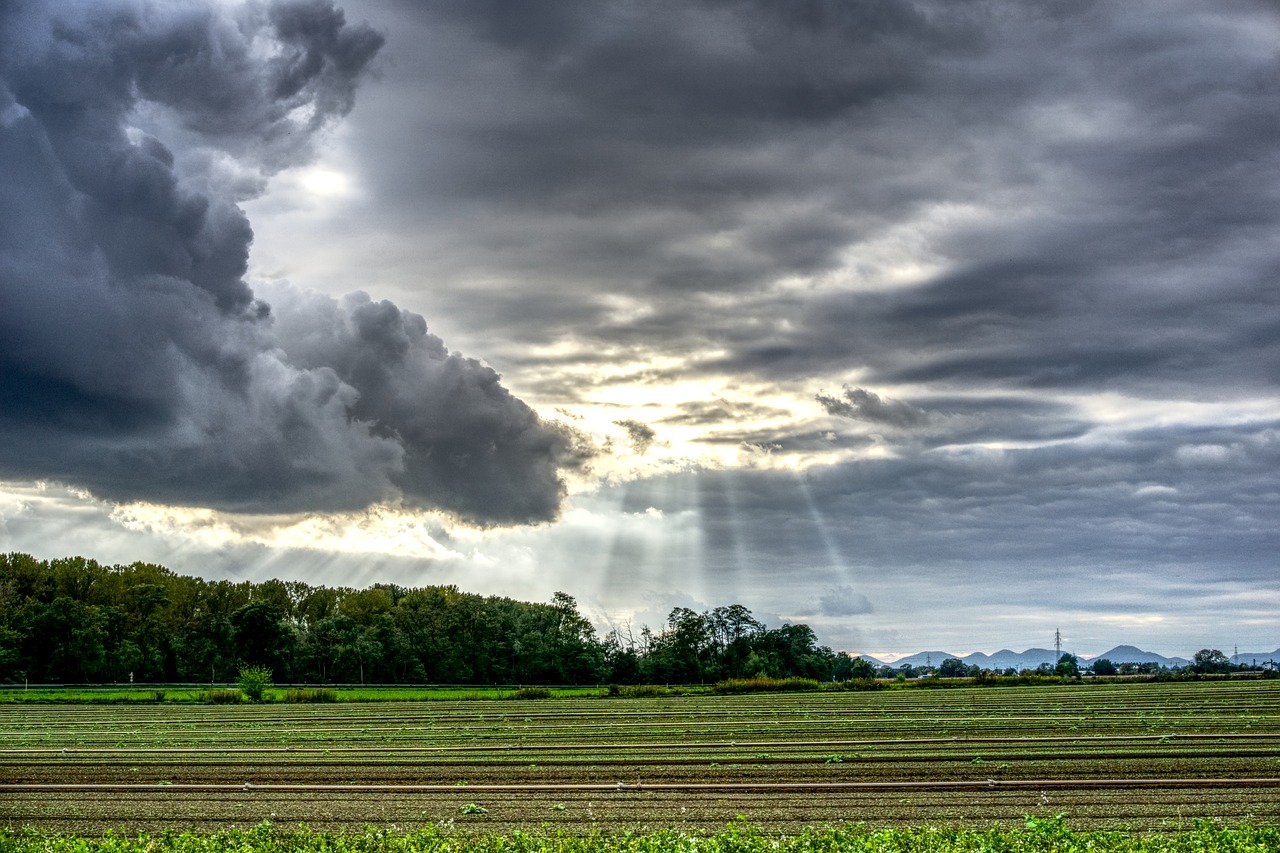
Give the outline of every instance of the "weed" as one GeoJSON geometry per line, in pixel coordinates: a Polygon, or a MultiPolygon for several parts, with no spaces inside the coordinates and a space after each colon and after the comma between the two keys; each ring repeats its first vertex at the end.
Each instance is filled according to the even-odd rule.
{"type": "Polygon", "coordinates": [[[241,695],[239,691],[228,689],[209,689],[200,694],[200,702],[207,704],[237,704],[241,702],[241,695]]]}
{"type": "Polygon", "coordinates": [[[815,679],[795,678],[787,678],[779,679],[764,677],[756,677],[744,679],[729,679],[716,683],[713,688],[713,692],[723,694],[734,694],[754,692],[771,692],[810,691],[819,689],[819,684],[815,679]]]}
{"type": "Polygon", "coordinates": [[[290,688],[285,691],[284,700],[289,703],[330,703],[338,701],[337,690],[330,688],[290,688]]]}

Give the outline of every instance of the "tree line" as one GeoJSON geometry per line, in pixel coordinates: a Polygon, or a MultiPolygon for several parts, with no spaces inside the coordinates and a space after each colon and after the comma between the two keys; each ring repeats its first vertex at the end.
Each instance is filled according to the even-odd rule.
{"type": "Polygon", "coordinates": [[[245,666],[268,667],[278,683],[586,684],[696,683],[757,676],[843,680],[858,674],[860,661],[818,645],[814,632],[802,623],[769,629],[737,603],[701,613],[676,607],[661,628],[615,629],[600,637],[569,595],[558,591],[547,604],[463,592],[453,585],[412,588],[380,583],[364,589],[316,586],[297,581],[213,581],[178,574],[156,564],[105,565],[79,556],[47,561],[16,553],[0,555],[0,682],[66,683],[153,682],[226,682],[245,666]]]}

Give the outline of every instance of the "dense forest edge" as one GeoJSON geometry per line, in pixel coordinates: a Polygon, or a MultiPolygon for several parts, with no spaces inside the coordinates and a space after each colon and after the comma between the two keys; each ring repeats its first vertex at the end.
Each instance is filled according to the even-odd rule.
{"type": "MultiPolygon", "coordinates": [[[[750,689],[753,681],[793,690],[815,682],[868,683],[875,679],[963,679],[991,683],[1079,677],[1082,668],[1074,655],[1063,655],[1056,666],[1025,672],[992,672],[948,658],[934,667],[882,667],[821,645],[805,623],[768,628],[739,603],[701,612],[675,607],[659,629],[613,629],[601,638],[570,595],[558,591],[547,604],[463,592],[453,585],[412,588],[380,583],[363,589],[315,586],[298,581],[213,581],[179,574],[156,564],[105,565],[79,556],[44,561],[23,553],[0,554],[0,684],[208,684],[234,682],[245,668],[266,669],[277,684],[622,685],[720,684],[728,691],[750,689]]],[[[1220,651],[1205,649],[1182,676],[1222,674],[1237,670],[1220,651]]],[[[1101,660],[1091,662],[1092,675],[1170,676],[1155,665],[1120,665],[1101,660]]]]}
{"type": "Polygon", "coordinates": [[[700,613],[676,607],[661,630],[611,631],[601,639],[572,596],[557,592],[548,604],[466,593],[453,586],[404,587],[380,583],[364,589],[313,586],[297,581],[213,581],[179,574],[155,564],[105,565],[81,556],[43,561],[23,553],[0,554],[0,683],[216,683],[233,681],[244,666],[269,668],[276,683],[391,684],[693,684],[752,677],[846,680],[867,664],[818,645],[814,632],[803,623],[768,629],[739,604],[700,613]]]}

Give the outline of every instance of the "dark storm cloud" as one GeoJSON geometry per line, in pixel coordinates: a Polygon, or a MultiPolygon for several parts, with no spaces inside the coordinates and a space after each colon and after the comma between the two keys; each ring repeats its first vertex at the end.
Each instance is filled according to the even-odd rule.
{"type": "Polygon", "coordinates": [[[391,82],[381,116],[418,97],[414,121],[371,123],[356,131],[390,207],[382,216],[393,227],[437,227],[431,251],[484,276],[468,276],[467,287],[432,294],[518,350],[521,341],[578,340],[585,359],[604,342],[664,353],[720,353],[695,368],[705,373],[751,373],[782,381],[861,368],[859,382],[1109,389],[1144,395],[1270,390],[1280,372],[1280,13],[1263,1],[1206,7],[1196,3],[1026,4],[1012,2],[441,3],[387,7],[406,29],[405,44],[390,43],[398,61],[421,75],[391,82]],[[612,317],[601,293],[627,294],[651,310],[640,316],[612,317]],[[471,279],[496,281],[493,298],[475,299],[471,279]],[[814,276],[822,286],[811,291],[779,285],[797,277],[814,276]],[[926,259],[924,271],[896,279],[899,264],[926,259]]]}
{"type": "Polygon", "coordinates": [[[962,274],[946,276],[908,294],[868,297],[840,296],[807,306],[806,337],[777,344],[773,350],[743,351],[744,361],[767,369],[827,364],[835,353],[873,367],[884,381],[989,385],[1030,388],[1112,389],[1149,394],[1217,394],[1225,390],[1260,390],[1272,384],[1280,366],[1280,296],[1265,283],[1279,271],[1280,248],[1262,243],[1239,258],[1222,257],[1219,269],[1199,269],[1203,261],[1189,259],[1185,273],[1173,265],[1157,271],[1134,271],[1129,254],[1084,267],[1065,257],[1059,263],[993,264],[962,274]],[[1278,250],[1277,258],[1257,264],[1254,255],[1278,250]]]}
{"type": "MultiPolygon", "coordinates": [[[[923,15],[910,3],[809,3],[801,13],[771,4],[613,2],[559,6],[449,3],[403,5],[388,13],[399,20],[389,48],[404,76],[390,81],[375,108],[389,119],[413,101],[418,107],[411,121],[375,121],[354,130],[387,209],[376,215],[405,227],[424,218],[449,233],[449,260],[507,273],[502,321],[540,326],[544,335],[581,323],[591,301],[581,289],[636,281],[645,300],[693,291],[719,292],[768,283],[781,274],[829,269],[849,242],[915,202],[927,177],[907,181],[852,175],[845,144],[831,145],[860,123],[875,124],[885,105],[916,92],[936,57],[972,51],[980,31],[942,8],[923,15]],[[558,298],[535,301],[524,287],[558,298]]],[[[865,159],[880,162],[897,143],[886,138],[869,144],[865,159]]],[[[478,305],[458,299],[458,311],[477,311],[478,305]]]]}
{"type": "Polygon", "coordinates": [[[385,300],[376,303],[364,293],[353,293],[340,302],[318,294],[283,289],[271,299],[276,312],[275,339],[293,365],[309,371],[332,371],[341,382],[359,390],[359,397],[349,404],[350,417],[369,426],[372,434],[396,439],[404,451],[402,468],[390,475],[410,505],[448,508],[471,518],[506,523],[555,517],[565,490],[558,469],[584,465],[593,451],[573,429],[544,421],[502,387],[498,374],[478,361],[450,353],[439,338],[429,333],[424,319],[385,300]]]}
{"type": "Polygon", "coordinates": [[[563,492],[558,466],[578,464],[582,452],[572,433],[543,424],[487,367],[449,352],[416,315],[359,295],[344,302],[282,290],[279,311],[257,298],[244,279],[252,230],[237,201],[261,187],[263,177],[309,157],[316,132],[351,110],[355,88],[383,39],[323,0],[223,7],[194,3],[7,4],[0,16],[0,472],[9,477],[61,479],[108,497],[260,511],[355,508],[386,499],[446,509],[485,524],[554,518],[563,492]]]}

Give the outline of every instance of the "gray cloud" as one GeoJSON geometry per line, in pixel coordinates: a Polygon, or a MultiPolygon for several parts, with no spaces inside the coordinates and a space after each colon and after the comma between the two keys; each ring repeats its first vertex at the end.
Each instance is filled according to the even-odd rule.
{"type": "Polygon", "coordinates": [[[342,302],[280,288],[274,312],[244,281],[252,229],[238,202],[272,172],[310,157],[316,132],[351,109],[356,86],[383,41],[369,26],[353,26],[326,0],[225,7],[120,3],[61,6],[30,2],[7,6],[0,19],[0,472],[9,477],[61,479],[109,497],[259,511],[356,508],[385,499],[444,509],[483,524],[552,519],[564,493],[559,470],[578,465],[589,452],[571,430],[545,423],[504,389],[490,368],[449,352],[418,315],[357,295],[342,302]]]}
{"type": "Polygon", "coordinates": [[[436,334],[504,371],[506,384],[548,405],[679,429],[682,438],[717,448],[746,445],[801,457],[877,444],[875,457],[801,472],[716,470],[604,486],[580,504],[646,531],[615,541],[607,530],[538,553],[553,528],[504,533],[531,551],[579,567],[581,553],[618,566],[599,575],[623,591],[690,583],[689,595],[810,613],[825,594],[847,586],[875,602],[864,636],[885,637],[887,624],[961,633],[1086,609],[1115,618],[1140,613],[1178,649],[1195,630],[1247,624],[1273,633],[1276,376],[1280,376],[1280,12],[1265,0],[1030,4],[805,0],[799,3],[347,1],[349,13],[386,33],[374,60],[374,35],[340,21],[331,6],[247,7],[234,20],[196,3],[132,26],[129,7],[89,4],[68,31],[88,33],[82,51],[40,24],[43,6],[9,3],[0,55],[0,455],[7,476],[74,475],[102,494],[147,494],[266,508],[256,471],[268,470],[278,506],[346,506],[417,490],[409,499],[488,518],[545,517],[558,500],[557,474],[573,469],[590,452],[573,433],[532,420],[494,374],[444,348],[436,334]],[[347,111],[339,146],[355,192],[327,219],[255,207],[255,266],[330,293],[369,290],[346,301],[255,285],[242,272],[249,234],[239,203],[262,192],[274,170],[306,160],[322,126],[347,111]],[[276,65],[242,45],[245,32],[283,45],[276,65]],[[480,482],[446,476],[468,460],[494,459],[480,482]],[[424,382],[431,410],[413,410],[406,389],[424,382]],[[469,434],[515,457],[469,453],[469,434]],[[663,402],[651,419],[618,401],[663,402]],[[491,479],[500,458],[520,497],[491,479]],[[682,405],[672,394],[724,396],[682,405]],[[436,435],[450,463],[421,444],[436,435]]]}
{"type": "Polygon", "coordinates": [[[823,593],[819,599],[819,608],[818,612],[825,616],[842,617],[858,615],[869,613],[873,610],[871,603],[866,596],[856,591],[853,586],[847,584],[830,588],[823,593]]]}
{"type": "Polygon", "coordinates": [[[828,414],[868,425],[882,432],[900,447],[922,449],[932,447],[1002,441],[1038,442],[1081,438],[1094,426],[1067,404],[1025,397],[979,395],[971,397],[930,396],[921,400],[922,406],[900,400],[887,399],[865,389],[846,387],[839,397],[819,393],[815,398],[828,414]]]}
{"type": "Polygon", "coordinates": [[[662,419],[662,423],[701,426],[719,424],[728,421],[745,421],[784,417],[791,414],[788,410],[746,401],[717,398],[709,401],[693,401],[679,404],[680,413],[662,419]]]}
{"type": "Polygon", "coordinates": [[[643,455],[653,443],[656,438],[656,431],[648,425],[633,419],[621,419],[613,421],[615,425],[622,427],[627,434],[628,442],[636,454],[643,455]]]}
{"type": "Polygon", "coordinates": [[[385,210],[373,213],[382,227],[431,232],[422,254],[457,283],[434,289],[430,300],[492,340],[508,364],[520,364],[525,343],[576,342],[585,361],[606,345],[639,355],[717,352],[695,368],[705,374],[748,373],[780,381],[860,369],[859,383],[977,383],[1002,388],[1103,388],[1144,395],[1271,389],[1280,364],[1275,288],[1277,184],[1275,56],[1265,45],[1278,24],[1274,7],[1257,2],[1205,9],[1197,4],[1071,5],[809,2],[786,10],[755,3],[646,4],[618,0],[599,7],[453,3],[385,7],[370,0],[400,27],[389,46],[403,74],[391,76],[368,115],[390,117],[416,104],[411,121],[364,121],[354,131],[385,210]],[[626,294],[647,310],[618,320],[600,296],[626,294]],[[903,283],[891,278],[898,265],[925,254],[935,264],[903,283]],[[824,286],[810,294],[780,285],[795,276],[816,276],[824,286]]]}
{"type": "Polygon", "coordinates": [[[816,399],[829,414],[902,428],[910,428],[924,424],[928,419],[928,414],[922,410],[903,401],[883,399],[879,395],[861,388],[844,388],[842,398],[821,394],[817,395],[816,399]]]}

